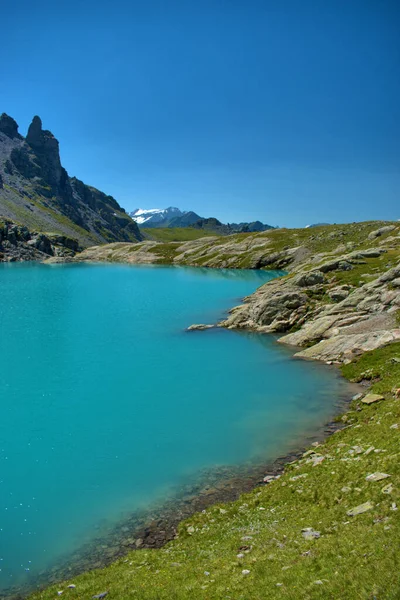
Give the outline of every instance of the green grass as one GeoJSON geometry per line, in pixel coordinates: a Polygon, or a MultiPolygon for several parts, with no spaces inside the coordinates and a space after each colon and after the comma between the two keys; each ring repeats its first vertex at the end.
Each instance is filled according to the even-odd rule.
{"type": "Polygon", "coordinates": [[[325,443],[314,449],[324,460],[313,467],[310,454],[287,466],[282,478],[241,497],[236,503],[215,506],[195,515],[180,526],[178,538],[159,550],[137,550],[106,568],[89,572],[73,579],[76,589],[68,590],[63,582],[34,595],[33,599],[54,600],[57,590],[64,590],[63,598],[89,599],[94,595],[108,590],[107,600],[207,600],[330,599],[346,600],[361,599],[395,599],[400,597],[400,556],[398,549],[400,534],[399,512],[392,509],[400,503],[400,444],[400,400],[395,398],[393,392],[400,384],[400,365],[393,359],[400,358],[400,342],[364,355],[355,362],[343,367],[344,376],[356,380],[368,378],[374,381],[372,389],[387,396],[384,401],[368,406],[355,402],[344,418],[347,428],[331,436],[325,443]],[[347,516],[347,511],[368,501],[372,502],[373,509],[356,517],[347,516]],[[301,529],[311,527],[321,533],[320,539],[305,540],[301,529]],[[375,472],[387,473],[391,477],[378,482],[367,482],[365,476],[375,472]],[[393,488],[389,494],[382,491],[390,483],[393,488]]]}
{"type": "Polygon", "coordinates": [[[351,270],[347,271],[336,271],[330,275],[331,280],[341,285],[346,284],[352,285],[358,287],[378,277],[383,273],[394,266],[400,258],[400,249],[390,250],[386,253],[382,254],[379,258],[366,258],[361,261],[364,264],[355,264],[351,270]]]}
{"type": "Polygon", "coordinates": [[[205,237],[208,237],[212,235],[218,235],[202,230],[197,230],[189,227],[187,228],[141,228],[140,231],[145,239],[163,242],[181,242],[194,240],[205,237]]]}

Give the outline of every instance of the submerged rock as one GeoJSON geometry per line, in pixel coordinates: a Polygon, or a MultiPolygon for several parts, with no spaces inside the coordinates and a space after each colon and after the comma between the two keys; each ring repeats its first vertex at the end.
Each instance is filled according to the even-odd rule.
{"type": "Polygon", "coordinates": [[[205,324],[193,324],[187,328],[187,331],[194,331],[199,330],[199,331],[213,328],[214,326],[215,325],[205,324]]]}

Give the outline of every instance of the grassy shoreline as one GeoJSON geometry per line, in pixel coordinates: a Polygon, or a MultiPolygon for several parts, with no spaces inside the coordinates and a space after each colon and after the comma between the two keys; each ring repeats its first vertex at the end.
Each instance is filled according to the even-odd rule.
{"type": "Polygon", "coordinates": [[[400,353],[400,343],[364,354],[358,361],[341,368],[347,379],[372,381],[371,391],[385,395],[385,400],[367,406],[355,400],[343,417],[346,427],[331,435],[317,447],[313,446],[299,459],[287,465],[281,477],[240,497],[237,502],[214,505],[182,522],[177,539],[157,550],[135,550],[106,568],[85,573],[64,584],[58,584],[32,595],[32,599],[48,599],[57,597],[57,591],[63,591],[63,597],[84,599],[108,591],[107,598],[158,599],[214,599],[316,598],[368,598],[389,599],[399,597],[400,587],[398,545],[400,530],[398,515],[400,470],[399,457],[400,401],[393,390],[400,376],[400,353]],[[356,516],[348,516],[350,509],[371,502],[371,508],[356,516]],[[380,481],[367,481],[366,477],[374,473],[390,475],[380,481]]]}
{"type": "MultiPolygon", "coordinates": [[[[68,582],[58,584],[32,595],[32,600],[51,600],[61,591],[63,597],[85,599],[107,592],[107,598],[155,600],[223,599],[240,600],[291,599],[394,599],[400,597],[399,554],[400,526],[399,514],[400,452],[400,342],[395,342],[354,357],[339,368],[348,380],[369,382],[371,391],[385,398],[368,406],[358,399],[341,418],[346,426],[317,447],[311,446],[300,459],[288,463],[281,477],[240,497],[235,503],[213,505],[179,524],[178,538],[159,549],[133,551],[106,568],[87,572],[68,582]]],[[[283,230],[255,236],[236,236],[228,240],[201,240],[186,244],[115,245],[87,250],[82,259],[130,262],[170,262],[200,266],[286,268],[288,260],[294,260],[296,278],[327,264],[326,260],[353,261],[351,268],[329,267],[324,282],[306,305],[306,323],[328,304],[336,303],[328,296],[337,284],[350,286],[350,293],[357,297],[365,281],[375,280],[399,261],[399,225],[377,224],[387,231],[375,236],[376,222],[287,232],[283,230]],[[352,256],[360,250],[382,249],[383,254],[352,256]]],[[[291,273],[287,278],[289,288],[295,276],[291,273]]],[[[318,333],[312,343],[317,346],[320,338],[318,333]]],[[[262,291],[255,300],[263,301],[262,291]]]]}

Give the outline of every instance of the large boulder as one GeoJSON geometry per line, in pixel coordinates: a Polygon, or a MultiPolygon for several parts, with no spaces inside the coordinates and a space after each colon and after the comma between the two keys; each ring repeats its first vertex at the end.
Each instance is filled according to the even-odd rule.
{"type": "Polygon", "coordinates": [[[296,285],[300,287],[311,287],[315,285],[320,284],[325,282],[324,274],[321,271],[317,270],[295,276],[292,281],[296,285]]]}
{"type": "Polygon", "coordinates": [[[387,225],[389,226],[384,226],[378,229],[371,232],[368,236],[368,240],[373,240],[383,235],[392,231],[396,228],[394,225],[387,225]]]}

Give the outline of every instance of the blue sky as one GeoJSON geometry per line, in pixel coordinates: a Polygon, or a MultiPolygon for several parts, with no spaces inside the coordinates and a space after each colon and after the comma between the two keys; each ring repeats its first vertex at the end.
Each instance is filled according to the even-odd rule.
{"type": "Polygon", "coordinates": [[[33,115],[38,114],[60,141],[62,161],[69,173],[114,196],[125,209],[173,206],[230,221],[259,220],[283,226],[302,226],[308,223],[400,218],[400,4],[395,0],[301,0],[126,1],[22,0],[2,7],[2,47],[7,49],[0,66],[0,109],[15,117],[24,135],[33,115]]]}

